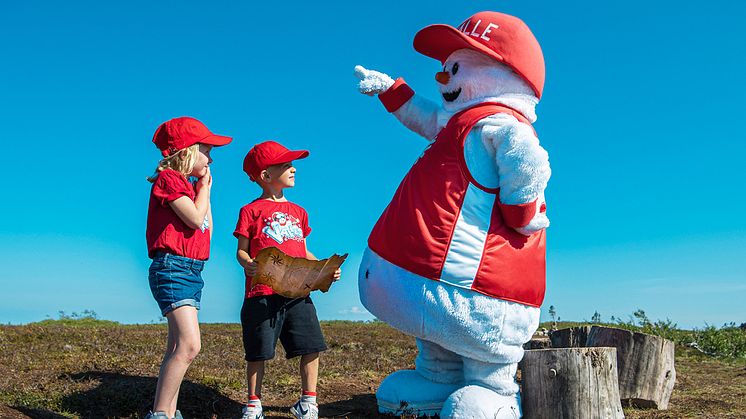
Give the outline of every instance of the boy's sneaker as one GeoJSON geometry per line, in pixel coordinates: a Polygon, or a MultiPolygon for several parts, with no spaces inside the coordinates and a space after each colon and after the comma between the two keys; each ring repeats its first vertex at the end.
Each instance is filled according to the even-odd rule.
{"type": "Polygon", "coordinates": [[[175,415],[173,419],[184,419],[180,411],[178,410],[176,410],[175,413],[175,415]]]}
{"type": "Polygon", "coordinates": [[[314,403],[307,402],[300,400],[290,408],[290,412],[293,414],[296,419],[318,419],[319,415],[319,411],[318,406],[314,403]]]}
{"type": "Polygon", "coordinates": [[[145,417],[145,419],[170,419],[166,413],[161,411],[155,412],[150,411],[145,417]]]}
{"type": "Polygon", "coordinates": [[[263,410],[261,405],[252,404],[248,404],[243,407],[241,419],[264,419],[263,410]]]}

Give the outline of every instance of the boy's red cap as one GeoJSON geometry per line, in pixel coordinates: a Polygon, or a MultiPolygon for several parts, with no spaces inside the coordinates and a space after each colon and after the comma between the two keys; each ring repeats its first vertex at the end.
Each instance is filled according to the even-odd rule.
{"type": "Polygon", "coordinates": [[[252,147],[244,158],[243,169],[252,181],[256,181],[263,170],[273,165],[290,162],[294,160],[306,158],[310,153],[306,150],[290,150],[275,141],[265,141],[252,147]]]}
{"type": "Polygon", "coordinates": [[[178,117],[165,122],[160,125],[156,131],[152,141],[161,151],[163,156],[166,157],[177,151],[198,143],[206,144],[216,146],[226,145],[232,141],[231,137],[216,135],[211,132],[204,124],[195,118],[187,117],[178,117]]]}
{"type": "Polygon", "coordinates": [[[414,40],[414,48],[419,52],[444,63],[449,55],[459,49],[470,49],[485,54],[510,67],[527,82],[536,94],[537,98],[541,98],[545,77],[545,64],[540,45],[526,24],[520,18],[497,12],[485,11],[477,13],[466,20],[456,28],[442,24],[427,26],[416,34],[414,40]]]}

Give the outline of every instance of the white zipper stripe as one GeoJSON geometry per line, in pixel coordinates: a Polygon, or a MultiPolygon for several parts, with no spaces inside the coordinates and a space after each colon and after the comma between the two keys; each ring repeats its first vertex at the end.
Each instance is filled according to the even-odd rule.
{"type": "Polygon", "coordinates": [[[484,191],[469,183],[446,256],[441,275],[441,281],[457,286],[469,289],[472,285],[480,264],[488,233],[491,217],[496,195],[484,191]]]}

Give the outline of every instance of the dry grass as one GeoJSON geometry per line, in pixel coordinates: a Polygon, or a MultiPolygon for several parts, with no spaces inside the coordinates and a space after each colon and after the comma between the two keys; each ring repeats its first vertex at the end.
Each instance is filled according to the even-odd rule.
{"type": "MultiPolygon", "coordinates": [[[[151,404],[166,334],[166,325],[123,326],[113,323],[56,321],[22,326],[0,326],[0,417],[125,417],[138,418],[144,416],[151,404]]],[[[319,385],[321,413],[323,417],[356,418],[377,417],[374,393],[378,384],[388,373],[401,368],[412,368],[416,351],[414,340],[381,323],[324,322],[322,326],[330,349],[322,355],[319,385]]],[[[239,324],[207,324],[202,326],[203,350],[189,370],[181,392],[179,407],[187,418],[231,418],[240,416],[241,403],[245,401],[244,366],[239,324]]],[[[684,348],[677,348],[677,381],[669,410],[664,412],[624,409],[627,418],[746,417],[746,363],[718,361],[684,348]]],[[[286,361],[280,346],[277,358],[269,362],[263,392],[266,418],[290,418],[287,408],[297,399],[300,385],[297,360],[286,361]]]]}

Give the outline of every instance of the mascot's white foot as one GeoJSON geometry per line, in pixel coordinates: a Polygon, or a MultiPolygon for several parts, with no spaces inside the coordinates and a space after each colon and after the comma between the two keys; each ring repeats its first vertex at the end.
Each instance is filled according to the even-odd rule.
{"type": "Polygon", "coordinates": [[[487,388],[475,385],[470,385],[458,389],[448,397],[440,413],[440,419],[517,419],[521,417],[520,398],[519,392],[512,396],[501,395],[487,388]]]}
{"type": "Polygon", "coordinates": [[[383,414],[403,415],[434,416],[440,413],[446,399],[457,389],[463,385],[462,383],[450,384],[437,383],[426,379],[414,370],[401,370],[393,373],[384,379],[376,393],[379,410],[383,414]]]}

